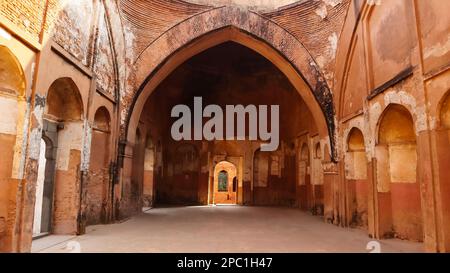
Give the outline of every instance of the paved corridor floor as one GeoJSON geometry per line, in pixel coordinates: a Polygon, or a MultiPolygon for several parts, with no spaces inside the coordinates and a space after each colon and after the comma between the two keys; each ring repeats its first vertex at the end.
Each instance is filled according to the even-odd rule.
{"type": "MultiPolygon", "coordinates": [[[[75,240],[75,245],[80,247],[81,252],[186,252],[190,253],[207,252],[273,252],[277,253],[298,252],[370,252],[365,248],[371,240],[363,230],[342,228],[329,224],[324,223],[321,217],[312,216],[297,209],[285,208],[228,206],[219,206],[215,207],[186,207],[160,208],[149,210],[123,223],[88,227],[87,234],[78,237],[52,235],[33,241],[32,252],[71,252],[70,248],[75,240]]],[[[382,252],[422,252],[423,244],[392,239],[380,241],[382,252]]]]}

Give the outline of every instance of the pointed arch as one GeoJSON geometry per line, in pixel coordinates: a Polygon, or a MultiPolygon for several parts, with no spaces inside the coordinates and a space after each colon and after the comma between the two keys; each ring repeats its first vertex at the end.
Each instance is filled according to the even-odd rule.
{"type": "Polygon", "coordinates": [[[53,82],[48,91],[47,98],[47,102],[45,112],[46,116],[58,121],[78,121],[83,119],[83,112],[84,114],[83,104],[80,92],[77,86],[73,80],[67,77],[57,79],[53,82]]]}
{"type": "Polygon", "coordinates": [[[190,18],[174,26],[149,45],[139,57],[135,64],[135,78],[137,85],[136,92],[130,100],[130,104],[124,109],[127,118],[124,125],[123,138],[132,143],[135,137],[134,133],[146,101],[155,89],[174,69],[187,60],[200,52],[228,41],[236,42],[253,50],[265,57],[283,72],[299,93],[313,114],[321,137],[330,137],[333,159],[336,160],[335,129],[333,95],[316,63],[308,51],[297,38],[272,21],[256,13],[249,11],[245,11],[235,7],[220,7],[200,14],[190,18]]]}

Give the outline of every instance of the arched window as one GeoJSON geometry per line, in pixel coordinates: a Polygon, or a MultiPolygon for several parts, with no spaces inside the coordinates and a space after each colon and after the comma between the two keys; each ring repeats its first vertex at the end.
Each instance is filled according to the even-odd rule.
{"type": "Polygon", "coordinates": [[[228,173],[226,171],[222,171],[219,173],[218,180],[218,188],[219,192],[227,192],[228,190],[228,173]]]}

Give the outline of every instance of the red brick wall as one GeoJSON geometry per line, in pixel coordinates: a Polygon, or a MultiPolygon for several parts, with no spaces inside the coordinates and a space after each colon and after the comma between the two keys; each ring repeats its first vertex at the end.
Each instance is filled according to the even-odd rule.
{"type": "Polygon", "coordinates": [[[37,39],[42,28],[43,19],[44,15],[45,4],[46,0],[6,0],[0,2],[0,14],[8,19],[21,29],[27,32],[37,39]]]}

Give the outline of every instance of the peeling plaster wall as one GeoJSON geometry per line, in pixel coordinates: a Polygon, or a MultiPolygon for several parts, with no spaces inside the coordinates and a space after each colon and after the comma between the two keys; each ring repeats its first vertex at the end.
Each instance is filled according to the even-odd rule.
{"type": "Polygon", "coordinates": [[[0,2],[0,14],[10,20],[14,24],[37,40],[40,33],[43,20],[44,9],[45,5],[43,0],[8,0],[0,2]]]}
{"type": "Polygon", "coordinates": [[[293,5],[276,11],[272,11],[264,14],[292,33],[297,38],[301,41],[313,56],[324,75],[327,81],[329,86],[333,87],[333,82],[335,66],[335,60],[339,39],[344,21],[350,1],[346,0],[313,0],[311,1],[302,1],[293,5]]]}
{"type": "Polygon", "coordinates": [[[42,138],[43,118],[44,111],[45,107],[45,103],[46,97],[40,97],[37,95],[36,103],[31,114],[34,120],[36,120],[38,124],[31,130],[29,143],[28,148],[28,157],[35,160],[39,160],[40,150],[40,139],[42,138]]]}
{"type": "Polygon", "coordinates": [[[57,170],[66,171],[69,169],[69,163],[72,150],[76,150],[80,152],[83,150],[83,122],[76,122],[78,123],[72,122],[74,123],[65,123],[63,130],[59,131],[58,136],[58,145],[56,166],[57,170]]]}
{"type": "Polygon", "coordinates": [[[98,38],[96,47],[94,71],[97,77],[97,88],[99,88],[110,95],[114,98],[116,97],[115,91],[116,78],[114,66],[114,62],[113,58],[115,57],[112,50],[113,45],[110,39],[110,35],[107,26],[105,11],[102,8],[99,15],[98,38]]]}
{"type": "Polygon", "coordinates": [[[56,21],[54,24],[53,35],[54,42],[56,42],[85,65],[89,65],[89,52],[91,35],[90,31],[94,13],[94,2],[90,0],[69,1],[65,0],[60,3],[61,10],[58,13],[56,21]]]}
{"type": "Polygon", "coordinates": [[[420,1],[417,2],[418,6],[418,12],[421,18],[419,23],[422,30],[421,37],[423,44],[424,68],[424,72],[428,74],[441,70],[448,65],[448,61],[450,57],[450,20],[445,12],[448,8],[449,3],[442,3],[444,1],[434,0],[424,2],[420,1]]]}
{"type": "Polygon", "coordinates": [[[18,113],[17,99],[15,98],[11,98],[0,96],[0,109],[3,109],[4,113],[1,120],[0,121],[0,134],[5,134],[16,135],[17,131],[17,126],[19,111],[18,113]]]}

